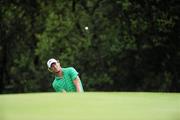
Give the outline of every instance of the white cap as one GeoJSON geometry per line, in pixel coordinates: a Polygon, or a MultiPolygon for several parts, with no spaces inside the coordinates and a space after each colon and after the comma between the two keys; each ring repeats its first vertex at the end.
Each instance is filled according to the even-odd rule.
{"type": "Polygon", "coordinates": [[[47,63],[48,68],[50,68],[52,63],[57,63],[57,60],[53,58],[52,58],[48,60],[47,63]]]}

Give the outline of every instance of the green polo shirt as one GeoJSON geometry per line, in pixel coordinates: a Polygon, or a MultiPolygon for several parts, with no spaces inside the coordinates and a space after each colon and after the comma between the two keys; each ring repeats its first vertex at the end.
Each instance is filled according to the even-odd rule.
{"type": "MultiPolygon", "coordinates": [[[[63,76],[61,77],[55,76],[55,78],[52,84],[53,87],[56,92],[62,92],[64,90],[67,92],[76,92],[76,88],[73,82],[73,80],[75,80],[78,75],[78,73],[73,67],[69,67],[67,68],[62,68],[62,70],[63,76]]],[[[83,89],[81,81],[80,80],[81,85],[81,89],[83,92],[83,89]]]]}

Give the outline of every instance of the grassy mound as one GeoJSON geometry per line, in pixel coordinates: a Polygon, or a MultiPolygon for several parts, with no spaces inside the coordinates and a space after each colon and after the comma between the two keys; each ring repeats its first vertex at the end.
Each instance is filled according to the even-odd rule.
{"type": "Polygon", "coordinates": [[[0,95],[0,120],[180,120],[180,93],[147,93],[125,92],[87,92],[82,94],[74,93],[44,93],[22,94],[16,94],[0,95]]]}

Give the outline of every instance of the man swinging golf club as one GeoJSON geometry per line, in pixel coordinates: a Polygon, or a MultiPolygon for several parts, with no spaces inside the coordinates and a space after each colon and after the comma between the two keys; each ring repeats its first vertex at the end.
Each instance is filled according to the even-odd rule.
{"type": "Polygon", "coordinates": [[[52,84],[53,87],[56,92],[82,92],[84,91],[82,85],[81,81],[78,75],[78,72],[72,67],[62,68],[59,61],[53,58],[52,58],[47,61],[47,64],[49,71],[55,74],[55,78],[52,84]]]}

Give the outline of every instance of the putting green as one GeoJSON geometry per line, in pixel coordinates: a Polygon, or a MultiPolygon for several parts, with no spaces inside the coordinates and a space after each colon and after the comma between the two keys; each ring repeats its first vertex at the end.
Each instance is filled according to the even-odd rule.
{"type": "Polygon", "coordinates": [[[140,93],[132,92],[87,92],[82,94],[76,93],[43,93],[21,94],[16,94],[0,95],[0,120],[59,120],[180,120],[180,93],[144,93],[138,92],[140,93]]]}

